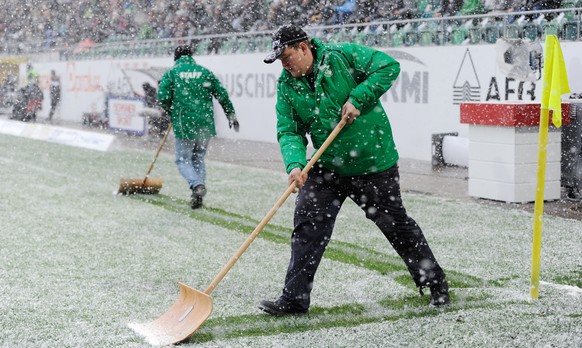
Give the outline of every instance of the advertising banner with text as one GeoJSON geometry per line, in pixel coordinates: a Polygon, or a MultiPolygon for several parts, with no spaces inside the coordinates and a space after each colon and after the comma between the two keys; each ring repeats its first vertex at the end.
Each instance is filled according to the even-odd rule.
{"type": "MultiPolygon", "coordinates": [[[[430,161],[432,153],[431,136],[436,133],[458,132],[465,136],[468,130],[459,121],[459,103],[470,101],[485,101],[502,103],[506,101],[540,101],[541,81],[522,81],[506,76],[498,67],[496,45],[459,46],[388,48],[382,50],[401,62],[401,73],[393,86],[381,99],[391,121],[396,143],[401,157],[430,161]]],[[[119,60],[53,62],[34,63],[41,75],[41,86],[46,95],[40,117],[46,116],[50,107],[48,90],[50,71],[54,69],[61,79],[62,93],[62,103],[54,118],[81,122],[85,113],[105,113],[108,98],[142,98],[144,94],[142,85],[147,82],[155,86],[165,71],[173,65],[172,57],[167,58],[119,60]]],[[[276,142],[276,124],[275,109],[277,80],[282,68],[280,63],[263,64],[264,53],[253,54],[194,56],[197,62],[214,72],[228,90],[241,125],[239,134],[231,130],[219,104],[215,103],[217,129],[219,137],[271,142],[276,142]]],[[[572,92],[582,93],[582,79],[573,78],[582,74],[582,43],[564,42],[562,46],[572,92]]]]}

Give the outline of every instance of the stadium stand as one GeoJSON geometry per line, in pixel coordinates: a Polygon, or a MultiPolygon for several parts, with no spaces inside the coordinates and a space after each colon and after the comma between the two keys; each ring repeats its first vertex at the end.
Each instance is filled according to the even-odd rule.
{"type": "Polygon", "coordinates": [[[492,44],[500,37],[540,40],[547,34],[556,34],[563,40],[573,41],[580,40],[581,28],[582,0],[563,0],[560,8],[532,11],[528,10],[527,1],[516,1],[520,6],[497,1],[452,1],[430,0],[385,2],[366,0],[356,1],[353,11],[343,13],[340,26],[334,12],[347,1],[275,0],[116,0],[105,2],[90,0],[73,1],[67,0],[30,1],[5,0],[0,6],[0,55],[21,55],[46,52],[57,52],[62,59],[85,59],[145,56],[165,56],[176,44],[192,43],[197,55],[240,53],[268,50],[270,33],[280,24],[291,22],[302,26],[313,36],[332,42],[351,41],[373,46],[408,46],[492,44]],[[400,11],[412,3],[416,4],[417,9],[400,11]],[[405,13],[407,20],[393,14],[405,13]]]}

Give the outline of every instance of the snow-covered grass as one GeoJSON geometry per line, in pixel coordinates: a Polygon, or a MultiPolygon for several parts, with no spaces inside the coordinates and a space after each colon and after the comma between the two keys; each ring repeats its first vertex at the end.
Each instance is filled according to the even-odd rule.
{"type": "MultiPolygon", "coordinates": [[[[128,323],[149,321],[161,315],[178,298],[178,281],[203,291],[285,190],[286,177],[281,173],[215,162],[208,162],[208,190],[204,209],[193,211],[187,207],[189,190],[174,166],[172,155],[161,153],[154,174],[166,180],[160,195],[127,197],[115,195],[120,178],[142,178],[153,154],[148,151],[129,150],[105,153],[0,135],[1,220],[0,226],[0,347],[140,347],[149,345],[129,328],[128,323]]],[[[316,280],[310,316],[274,318],[263,315],[255,306],[260,299],[275,299],[280,292],[289,256],[289,239],[292,223],[292,198],[278,211],[273,220],[213,292],[214,313],[184,346],[219,347],[400,347],[404,346],[483,347],[582,347],[582,222],[546,216],[544,222],[540,300],[529,301],[532,217],[530,213],[423,195],[404,194],[406,208],[422,227],[441,265],[445,268],[452,287],[453,305],[445,310],[428,308],[428,296],[420,297],[402,263],[382,235],[354,204],[346,201],[316,280]]]]}

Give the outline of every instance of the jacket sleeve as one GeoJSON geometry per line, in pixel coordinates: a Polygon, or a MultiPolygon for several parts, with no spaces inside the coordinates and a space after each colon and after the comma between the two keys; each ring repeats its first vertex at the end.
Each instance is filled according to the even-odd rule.
{"type": "Polygon", "coordinates": [[[354,74],[357,78],[358,85],[351,91],[349,99],[356,108],[361,111],[365,110],[374,105],[378,100],[393,84],[399,75],[400,71],[400,63],[385,53],[369,47],[353,44],[345,44],[343,51],[349,61],[355,70],[354,74]]]}
{"type": "Polygon", "coordinates": [[[277,93],[278,97],[276,106],[277,122],[277,138],[280,145],[283,161],[288,174],[292,169],[297,168],[303,169],[307,165],[306,156],[306,147],[308,142],[306,136],[306,129],[296,118],[294,109],[285,96],[285,94],[282,90],[282,86],[279,82],[277,89],[277,93]]]}
{"type": "Polygon", "coordinates": [[[236,117],[234,107],[230,99],[227,91],[213,73],[209,72],[209,77],[212,82],[213,87],[212,92],[213,97],[217,99],[223,110],[229,121],[233,121],[236,117]]]}
{"type": "Polygon", "coordinates": [[[167,70],[164,74],[159,84],[158,95],[157,94],[159,103],[164,111],[165,111],[167,115],[171,115],[171,111],[173,100],[173,83],[172,79],[171,70],[167,70]]]}

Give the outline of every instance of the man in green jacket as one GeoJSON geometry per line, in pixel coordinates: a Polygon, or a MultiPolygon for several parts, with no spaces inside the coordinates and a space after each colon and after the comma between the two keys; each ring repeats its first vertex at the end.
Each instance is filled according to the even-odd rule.
{"type": "Polygon", "coordinates": [[[376,224],[403,260],[421,294],[424,287],[431,290],[431,306],[449,305],[450,301],[445,275],[435,258],[419,226],[407,213],[401,199],[397,161],[398,157],[389,120],[379,99],[393,84],[400,72],[400,64],[385,53],[367,47],[349,43],[325,44],[314,38],[310,39],[302,29],[291,24],[280,28],[273,34],[273,51],[264,59],[267,64],[279,59],[284,69],[277,84],[278,99],[276,104],[277,124],[277,135],[290,184],[295,182],[299,190],[296,202],[290,261],[282,294],[276,301],[260,301],[259,308],[273,316],[308,312],[315,273],[331,236],[336,217],[345,199],[349,198],[362,208],[368,218],[376,224]],[[318,149],[342,118],[348,122],[308,175],[301,175],[306,162],[307,133],[314,147],[318,149]]]}
{"type": "Polygon", "coordinates": [[[196,63],[191,56],[192,52],[190,46],[177,46],[174,53],[175,66],[166,71],[159,84],[158,99],[165,112],[171,116],[175,138],[176,165],[180,173],[187,181],[192,191],[191,202],[191,208],[196,209],[202,206],[203,197],[206,193],[205,180],[206,176],[205,165],[205,157],[210,138],[216,136],[213,103],[213,98],[217,99],[224,111],[229,122],[229,126],[238,132],[239,126],[233,105],[226,90],[212,72],[196,63]]]}

